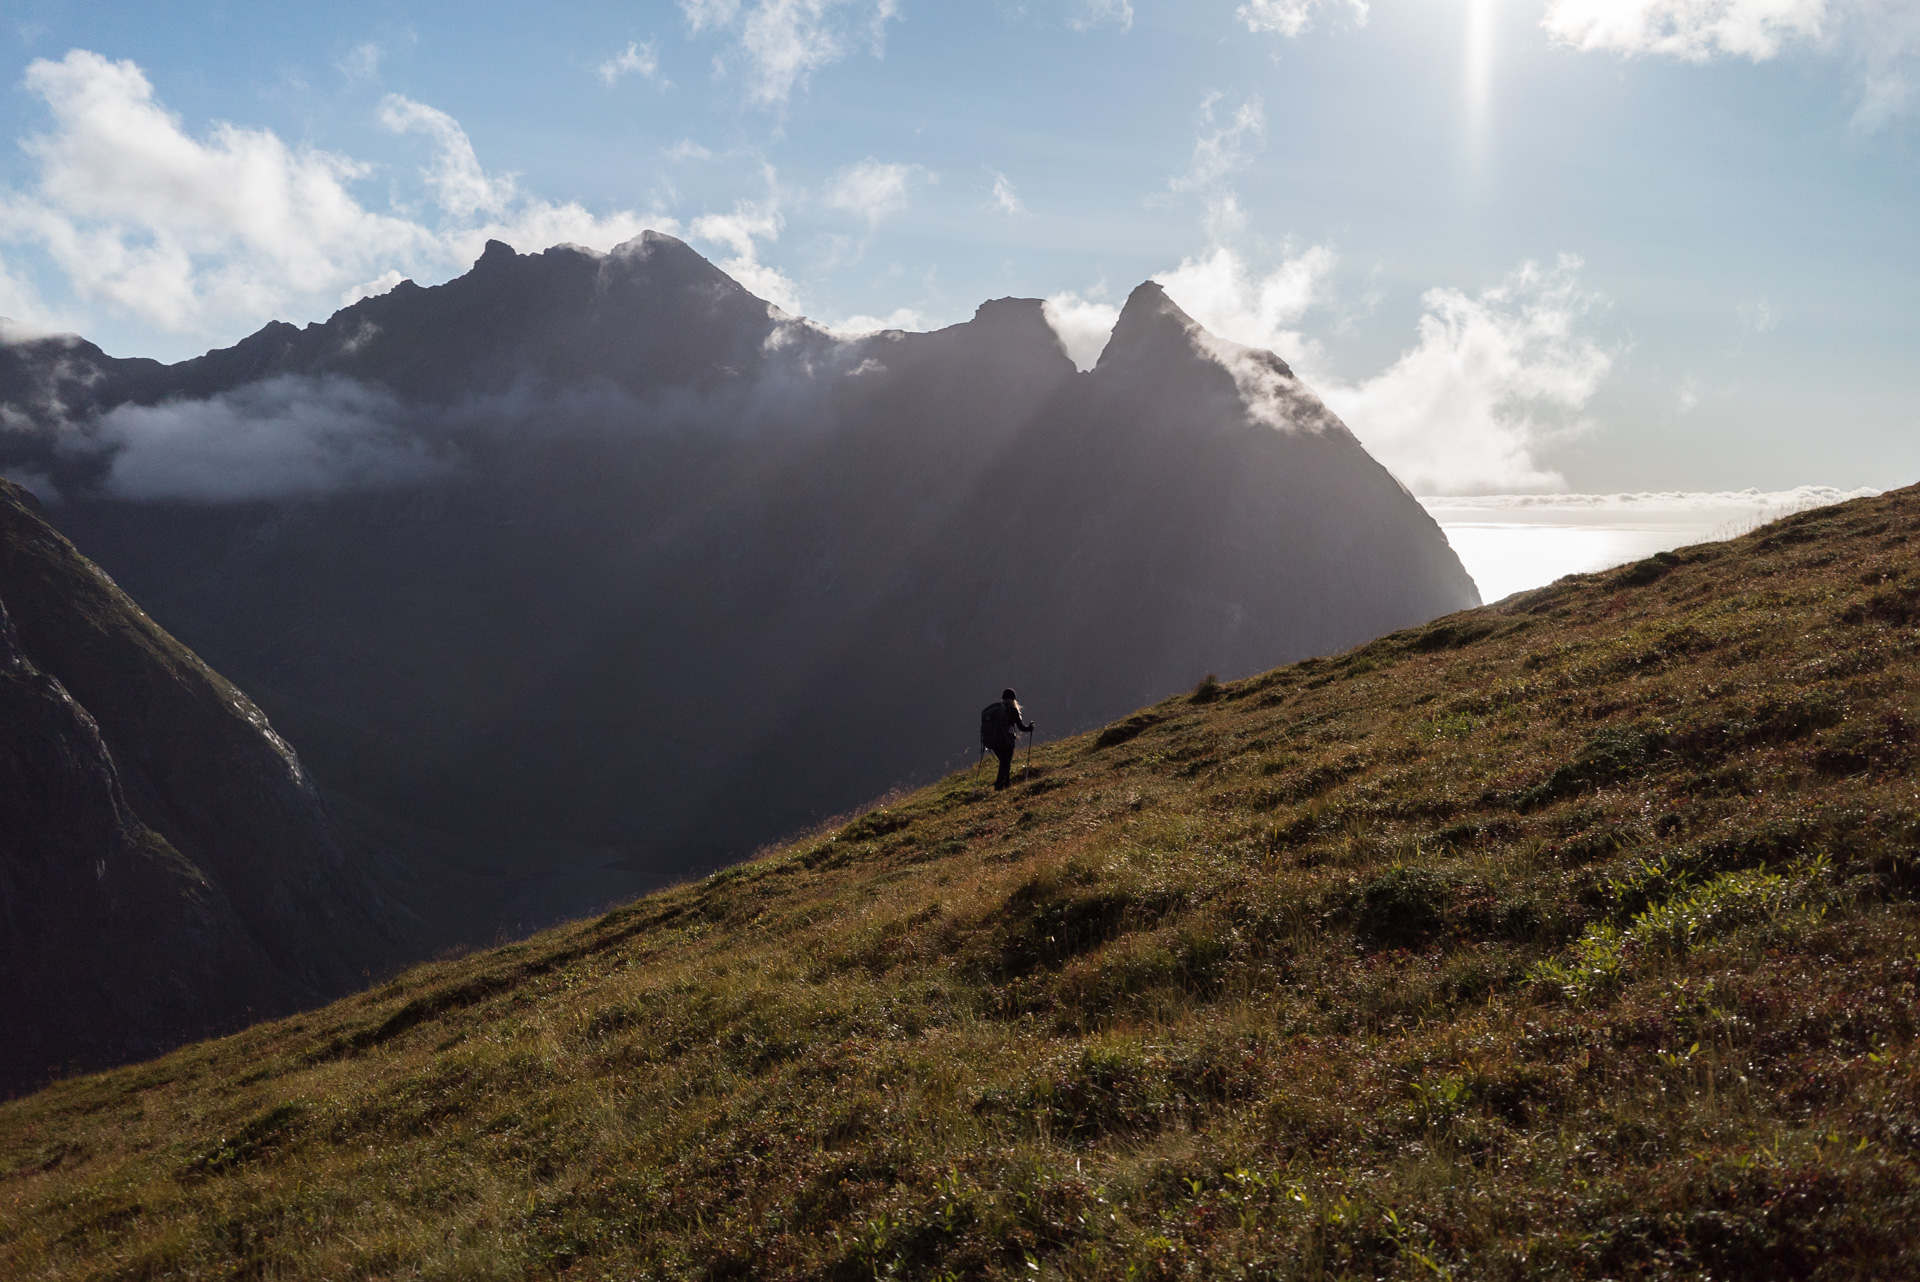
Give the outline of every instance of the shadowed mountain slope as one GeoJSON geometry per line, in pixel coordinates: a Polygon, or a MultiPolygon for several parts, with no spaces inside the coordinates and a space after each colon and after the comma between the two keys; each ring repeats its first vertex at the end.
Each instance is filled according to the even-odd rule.
{"type": "Polygon", "coordinates": [[[424,967],[326,1009],[0,1106],[0,1272],[14,1277],[357,1276],[1184,1278],[1189,1276],[1878,1278],[1914,1276],[1920,1185],[1919,807],[1913,776],[1920,668],[1920,489],[1786,518],[1747,537],[1568,580],[1323,659],[1198,689],[1036,753],[1033,776],[1002,795],[963,772],[706,879],[491,953],[424,967]]]}
{"type": "Polygon", "coordinates": [[[1051,733],[1095,725],[1213,671],[1232,678],[1476,603],[1475,590],[1436,525],[1277,358],[1212,339],[1151,284],[1135,292],[1097,369],[1077,373],[1034,300],[996,299],[967,323],[932,333],[837,337],[773,311],[678,241],[650,233],[606,256],[565,248],[524,256],[494,244],[466,277],[433,289],[400,288],[304,329],[274,325],[233,348],[173,367],[113,362],[71,343],[17,349],[5,396],[40,428],[12,433],[6,464],[50,476],[69,496],[55,519],[171,628],[250,690],[329,785],[377,812],[443,832],[477,854],[509,903],[505,924],[549,922],[725,860],[892,785],[930,778],[973,752],[977,708],[1011,682],[1051,733]]]}
{"type": "Polygon", "coordinates": [[[391,901],[347,852],[301,763],[252,702],[168,635],[41,519],[30,495],[0,480],[0,891],[0,1093],[42,1083],[52,1073],[151,1056],[168,1046],[317,1003],[361,985],[367,972],[419,954],[420,925],[391,901]]]}

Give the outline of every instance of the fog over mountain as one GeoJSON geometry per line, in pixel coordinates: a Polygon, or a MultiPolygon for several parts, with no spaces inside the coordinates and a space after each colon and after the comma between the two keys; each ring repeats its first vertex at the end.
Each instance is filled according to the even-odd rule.
{"type": "Polygon", "coordinates": [[[977,708],[1012,683],[1048,735],[1090,727],[1216,673],[1225,679],[1348,645],[1479,602],[1476,590],[1433,521],[1279,359],[1208,335],[1151,283],[1133,292],[1096,367],[1079,373],[1035,300],[999,299],[940,332],[838,336],[768,306],[677,240],[650,232],[607,255],[566,247],[524,256],[495,241],[467,275],[431,290],[405,283],[304,328],[274,323],[235,346],[172,366],[111,358],[77,338],[0,344],[0,467],[52,498],[48,516],[166,626],[254,696],[325,786],[374,821],[437,838],[495,891],[470,933],[546,922],[724,862],[798,826],[972,759],[977,708]]]}

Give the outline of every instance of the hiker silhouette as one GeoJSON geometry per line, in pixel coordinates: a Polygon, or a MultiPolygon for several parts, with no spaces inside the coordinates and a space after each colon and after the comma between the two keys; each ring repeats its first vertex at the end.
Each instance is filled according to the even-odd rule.
{"type": "Polygon", "coordinates": [[[1000,763],[994,786],[997,791],[1009,786],[1011,765],[1021,731],[1032,733],[1035,728],[1033,723],[1025,721],[1014,689],[1006,688],[999,701],[988,705],[981,712],[981,743],[983,748],[994,753],[1000,763]]]}

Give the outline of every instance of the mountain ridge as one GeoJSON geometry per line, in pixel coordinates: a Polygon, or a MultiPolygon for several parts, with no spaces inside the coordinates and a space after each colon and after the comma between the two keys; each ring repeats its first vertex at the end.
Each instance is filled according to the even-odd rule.
{"type": "Polygon", "coordinates": [[[94,399],[39,432],[0,432],[0,465],[37,471],[69,495],[55,521],[173,631],[253,693],[328,787],[377,813],[436,831],[500,887],[503,919],[473,923],[473,938],[561,918],[720,863],[892,785],[928,778],[969,752],[976,706],[1009,683],[1031,692],[1051,733],[1095,725],[1211,671],[1232,678],[1476,603],[1475,588],[1433,520],[1279,362],[1212,339],[1152,284],[1135,291],[1100,363],[1079,373],[1034,299],[990,299],[968,321],[933,332],[836,336],[771,309],[678,240],[654,235],[602,256],[565,248],[524,255],[497,245],[465,277],[361,300],[320,326],[265,330],[229,352],[85,382],[48,356],[38,380],[0,368],[0,399],[26,420],[77,388],[94,399]],[[737,804],[739,777],[759,779],[751,811],[737,804]]]}

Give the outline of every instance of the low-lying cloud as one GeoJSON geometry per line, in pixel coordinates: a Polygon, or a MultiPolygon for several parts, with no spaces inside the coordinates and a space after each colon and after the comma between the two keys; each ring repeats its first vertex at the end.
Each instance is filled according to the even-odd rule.
{"type": "Polygon", "coordinates": [[[87,433],[89,446],[109,452],[111,459],[103,488],[112,495],[133,500],[174,499],[209,502],[286,499],[420,482],[445,473],[452,465],[451,456],[434,445],[417,420],[386,391],[344,378],[284,376],[242,387],[206,400],[172,401],[152,406],[124,405],[102,415],[87,433]]]}
{"type": "Polygon", "coordinates": [[[1431,512],[1453,514],[1473,513],[1484,519],[1520,524],[1629,523],[1713,519],[1729,514],[1765,515],[1768,519],[1882,493],[1871,486],[1849,489],[1820,485],[1805,485],[1786,490],[1764,491],[1756,488],[1728,491],[1650,491],[1603,494],[1486,494],[1470,496],[1428,496],[1420,500],[1431,512]]]}

